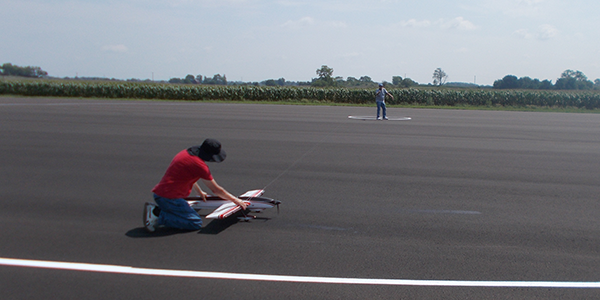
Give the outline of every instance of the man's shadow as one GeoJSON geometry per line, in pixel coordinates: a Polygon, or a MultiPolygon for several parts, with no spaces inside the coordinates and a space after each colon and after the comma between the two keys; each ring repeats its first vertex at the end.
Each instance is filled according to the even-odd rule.
{"type": "MultiPolygon", "coordinates": [[[[140,227],[129,230],[125,235],[132,238],[152,238],[169,236],[177,234],[181,234],[197,232],[198,234],[202,234],[215,235],[220,233],[228,228],[233,225],[241,221],[237,218],[242,215],[241,213],[233,215],[228,218],[224,219],[215,219],[210,222],[199,230],[197,231],[190,231],[182,230],[171,228],[158,228],[155,232],[151,233],[147,232],[144,227],[140,227]]],[[[252,220],[258,220],[267,221],[271,219],[269,218],[257,217],[252,220]]]]}

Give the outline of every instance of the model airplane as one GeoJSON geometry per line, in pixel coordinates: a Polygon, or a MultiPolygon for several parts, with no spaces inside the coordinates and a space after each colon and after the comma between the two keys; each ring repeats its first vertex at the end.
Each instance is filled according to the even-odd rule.
{"type": "MultiPolygon", "coordinates": [[[[197,196],[185,198],[193,209],[198,210],[214,210],[204,218],[210,219],[224,219],[229,217],[242,210],[241,207],[230,201],[222,199],[216,196],[208,195],[205,202],[201,196],[197,196]]],[[[265,190],[251,190],[239,196],[238,198],[244,201],[247,207],[246,211],[259,213],[268,208],[277,207],[279,212],[279,207],[280,201],[265,197],[261,197],[265,190]]],[[[246,222],[257,217],[249,215],[244,211],[242,211],[243,216],[237,218],[246,222]]]]}

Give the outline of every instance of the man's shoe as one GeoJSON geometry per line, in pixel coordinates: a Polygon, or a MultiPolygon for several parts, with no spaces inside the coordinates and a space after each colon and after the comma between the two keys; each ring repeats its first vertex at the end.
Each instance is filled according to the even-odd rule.
{"type": "Polygon", "coordinates": [[[153,204],[149,203],[145,203],[144,210],[143,218],[144,224],[145,229],[149,232],[154,232],[156,229],[158,220],[158,216],[156,216],[153,212],[154,210],[157,206],[153,204]]]}
{"type": "Polygon", "coordinates": [[[384,117],[383,120],[388,120],[388,118],[386,117],[384,117]]]}
{"type": "Polygon", "coordinates": [[[379,117],[377,117],[377,120],[381,120],[381,118],[379,117]]]}

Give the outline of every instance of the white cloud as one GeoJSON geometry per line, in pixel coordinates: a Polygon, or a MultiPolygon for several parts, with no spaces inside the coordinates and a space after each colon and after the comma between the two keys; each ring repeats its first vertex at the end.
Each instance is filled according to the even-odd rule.
{"type": "Polygon", "coordinates": [[[287,28],[291,28],[296,29],[306,27],[315,24],[315,20],[311,17],[304,17],[298,20],[289,20],[280,26],[287,28]]]}
{"type": "MultiPolygon", "coordinates": [[[[172,0],[165,3],[172,7],[190,7],[195,5],[198,6],[207,7],[230,6],[234,7],[241,4],[247,3],[247,0],[172,0]]],[[[162,4],[166,1],[159,1],[154,1],[157,3],[162,4]]]]}
{"type": "Polygon", "coordinates": [[[519,37],[526,39],[530,39],[534,38],[534,35],[530,33],[527,29],[518,29],[513,33],[519,37]]]}
{"type": "Polygon", "coordinates": [[[306,3],[305,2],[297,1],[282,0],[274,2],[282,6],[289,7],[298,7],[306,5],[306,3]]]}
{"type": "Polygon", "coordinates": [[[361,56],[362,56],[362,54],[358,52],[347,52],[349,53],[345,53],[341,55],[341,57],[346,58],[355,58],[361,56]]]}
{"type": "Polygon", "coordinates": [[[111,52],[124,53],[128,51],[128,48],[124,45],[121,44],[117,45],[106,45],[102,47],[103,52],[104,51],[111,52]]]}
{"type": "Polygon", "coordinates": [[[553,26],[548,24],[543,24],[545,25],[541,25],[538,29],[538,33],[537,35],[538,39],[543,40],[547,40],[553,38],[558,34],[558,30],[553,26]]]}
{"type": "Polygon", "coordinates": [[[429,20],[425,20],[419,21],[415,19],[411,19],[407,21],[403,21],[399,24],[403,27],[420,28],[428,27],[431,26],[431,22],[429,20]]]}
{"type": "Polygon", "coordinates": [[[327,22],[327,25],[331,27],[338,28],[346,28],[348,27],[346,23],[341,21],[329,21],[331,22],[327,22]]]}
{"type": "Polygon", "coordinates": [[[440,20],[436,23],[439,23],[441,28],[444,29],[451,29],[466,30],[468,31],[477,29],[477,25],[476,27],[471,21],[466,20],[462,17],[457,17],[455,18],[447,21],[443,19],[440,20]]]}
{"type": "Polygon", "coordinates": [[[434,22],[427,20],[420,20],[412,19],[405,21],[399,23],[401,27],[416,28],[426,28],[436,25],[440,28],[445,30],[452,29],[463,30],[468,31],[477,29],[477,26],[462,17],[458,17],[448,20],[444,19],[440,19],[434,22]]]}
{"type": "Polygon", "coordinates": [[[546,0],[487,0],[489,1],[482,2],[478,5],[486,11],[492,13],[497,11],[502,13],[510,17],[531,17],[538,16],[545,13],[549,7],[549,6],[546,0]]]}
{"type": "Polygon", "coordinates": [[[545,24],[538,27],[536,32],[532,33],[526,29],[519,29],[514,32],[514,34],[522,38],[527,39],[549,40],[557,36],[559,32],[553,25],[545,24]]]}
{"type": "Polygon", "coordinates": [[[297,29],[310,27],[315,26],[331,28],[346,28],[349,26],[345,22],[341,21],[325,21],[327,22],[318,21],[311,17],[307,16],[297,20],[289,20],[279,26],[286,28],[297,29]]]}
{"type": "Polygon", "coordinates": [[[545,1],[543,0],[516,0],[514,5],[507,5],[506,8],[505,13],[514,16],[531,16],[536,15],[540,13],[543,7],[542,6],[545,1]]]}

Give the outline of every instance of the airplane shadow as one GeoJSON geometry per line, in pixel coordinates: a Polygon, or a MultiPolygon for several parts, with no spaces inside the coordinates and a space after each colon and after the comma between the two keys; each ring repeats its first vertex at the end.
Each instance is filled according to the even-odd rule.
{"type": "MultiPolygon", "coordinates": [[[[131,238],[155,238],[169,236],[179,234],[183,234],[196,232],[199,234],[215,235],[220,233],[235,224],[241,222],[237,217],[243,215],[240,213],[239,215],[237,214],[225,219],[215,219],[210,222],[201,229],[197,231],[190,231],[182,230],[171,228],[158,228],[155,232],[151,233],[147,232],[144,227],[140,227],[129,230],[125,235],[131,238]]],[[[271,218],[260,217],[256,217],[252,221],[259,220],[267,222],[271,218]]]]}
{"type": "MultiPolygon", "coordinates": [[[[197,234],[209,234],[214,235],[218,234],[233,225],[237,223],[241,222],[237,217],[243,215],[240,213],[225,219],[217,219],[213,220],[200,230],[197,234]]],[[[252,220],[260,220],[267,221],[271,218],[256,217],[252,220]]]]}
{"type": "Polygon", "coordinates": [[[240,221],[236,218],[226,218],[228,219],[223,219],[221,220],[217,219],[213,220],[204,227],[199,231],[198,230],[198,234],[207,234],[214,235],[218,234],[233,225],[239,222],[240,221]]]}
{"type": "Polygon", "coordinates": [[[178,234],[182,234],[196,232],[194,231],[190,231],[182,230],[171,228],[158,228],[155,232],[151,233],[146,231],[144,227],[140,227],[129,230],[125,235],[131,238],[154,238],[170,236],[178,234]]]}

